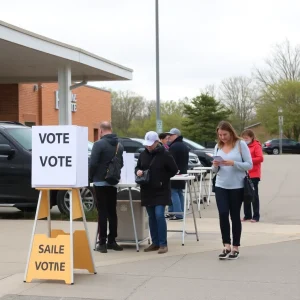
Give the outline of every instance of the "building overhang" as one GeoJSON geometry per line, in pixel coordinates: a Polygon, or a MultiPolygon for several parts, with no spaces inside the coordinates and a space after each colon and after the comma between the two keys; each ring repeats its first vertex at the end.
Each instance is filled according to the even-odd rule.
{"type": "Polygon", "coordinates": [[[71,77],[72,81],[108,81],[131,80],[133,71],[130,69],[78,48],[59,42],[0,21],[0,83],[21,83],[44,82],[58,82],[58,69],[67,66],[71,69],[71,77]]]}

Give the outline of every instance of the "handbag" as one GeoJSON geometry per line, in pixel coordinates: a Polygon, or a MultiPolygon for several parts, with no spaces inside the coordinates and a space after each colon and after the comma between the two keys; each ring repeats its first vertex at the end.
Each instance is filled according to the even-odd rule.
{"type": "Polygon", "coordinates": [[[140,176],[135,175],[135,182],[140,185],[142,185],[149,184],[150,180],[150,168],[154,161],[156,157],[154,157],[151,161],[151,162],[148,169],[143,171],[143,174],[140,176]]]}
{"type": "MultiPolygon", "coordinates": [[[[244,188],[243,199],[244,203],[248,204],[254,202],[256,198],[255,193],[255,188],[253,183],[247,171],[245,171],[246,175],[244,178],[244,188]]],[[[244,161],[242,155],[240,143],[239,146],[239,150],[243,163],[244,161]]]]}

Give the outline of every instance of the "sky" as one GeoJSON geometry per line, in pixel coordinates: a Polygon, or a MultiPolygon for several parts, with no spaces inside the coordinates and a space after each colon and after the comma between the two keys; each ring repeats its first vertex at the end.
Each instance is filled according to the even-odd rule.
{"type": "MultiPolygon", "coordinates": [[[[234,76],[251,76],[254,67],[264,67],[264,61],[270,54],[273,46],[288,39],[294,47],[300,43],[300,20],[299,16],[300,0],[159,0],[160,46],[160,92],[161,100],[176,100],[186,97],[191,98],[196,96],[208,85],[219,85],[223,79],[234,76]]],[[[94,82],[90,84],[100,87],[132,91],[150,100],[156,99],[155,54],[155,0],[59,0],[44,1],[28,0],[1,1],[0,20],[59,41],[81,48],[134,70],[132,81],[114,82],[94,82]]]]}

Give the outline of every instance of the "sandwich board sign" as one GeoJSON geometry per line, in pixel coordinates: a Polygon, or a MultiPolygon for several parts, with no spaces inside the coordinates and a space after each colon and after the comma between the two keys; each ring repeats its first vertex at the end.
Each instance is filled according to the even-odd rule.
{"type": "Polygon", "coordinates": [[[62,126],[32,126],[32,187],[38,188],[47,187],[83,187],[88,185],[88,128],[72,125],[66,125],[62,126]]]}
{"type": "Polygon", "coordinates": [[[67,125],[65,126],[34,126],[32,129],[32,186],[40,191],[30,245],[24,278],[24,282],[30,282],[34,279],[64,280],[66,284],[74,284],[74,269],[85,269],[92,273],[96,274],[96,270],[91,251],[87,226],[80,192],[80,188],[88,185],[88,131],[87,127],[67,125]],[[50,190],[64,190],[69,193],[70,232],[68,233],[58,229],[52,229],[51,225],[50,204],[50,190]],[[48,234],[36,234],[37,221],[47,218],[48,226],[48,234]],[[82,219],[85,230],[74,230],[72,221],[77,219],[82,219]]]}

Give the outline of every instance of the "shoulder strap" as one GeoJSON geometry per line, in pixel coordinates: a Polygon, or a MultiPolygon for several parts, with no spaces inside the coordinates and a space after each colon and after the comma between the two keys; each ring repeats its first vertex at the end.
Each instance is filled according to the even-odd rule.
{"type": "MultiPolygon", "coordinates": [[[[243,155],[242,157],[241,144],[241,140],[238,145],[239,149],[239,153],[240,153],[242,160],[242,162],[244,162],[243,155]]],[[[245,172],[247,177],[249,174],[246,170],[245,172]]]]}
{"type": "Polygon", "coordinates": [[[241,144],[241,140],[238,145],[239,149],[239,153],[240,153],[242,160],[242,162],[244,162],[243,155],[242,157],[241,144]]]}
{"type": "Polygon", "coordinates": [[[116,148],[115,157],[117,155],[119,147],[119,141],[116,148]]]}
{"type": "Polygon", "coordinates": [[[154,156],[154,157],[151,161],[149,166],[149,170],[155,160],[156,158],[156,156],[154,156]]]}

